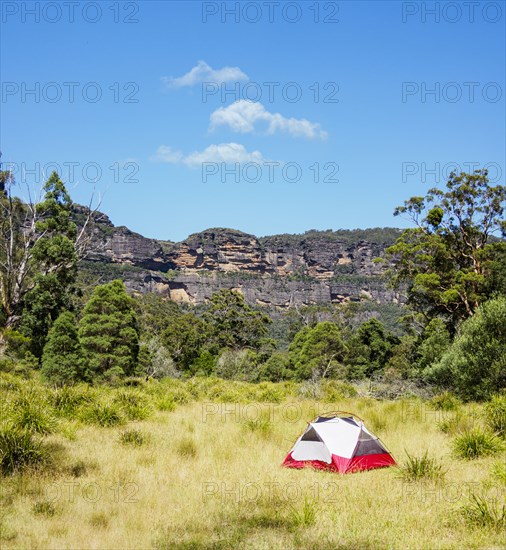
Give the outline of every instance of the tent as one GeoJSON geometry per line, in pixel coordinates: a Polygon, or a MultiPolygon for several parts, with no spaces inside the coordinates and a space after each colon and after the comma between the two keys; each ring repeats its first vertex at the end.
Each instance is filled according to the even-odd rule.
{"type": "Polygon", "coordinates": [[[309,423],[307,428],[297,441],[283,462],[283,466],[293,468],[311,467],[341,473],[348,473],[396,465],[395,460],[379,439],[368,430],[361,419],[350,413],[336,412],[317,417],[313,422],[309,423]]]}

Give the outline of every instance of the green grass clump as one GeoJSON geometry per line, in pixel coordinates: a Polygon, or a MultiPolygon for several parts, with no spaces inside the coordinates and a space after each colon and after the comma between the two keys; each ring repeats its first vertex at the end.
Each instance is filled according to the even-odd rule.
{"type": "Polygon", "coordinates": [[[447,391],[435,396],[429,402],[430,406],[437,410],[448,411],[454,411],[458,409],[462,402],[452,393],[448,391],[447,391]]]}
{"type": "Polygon", "coordinates": [[[506,463],[505,461],[501,461],[493,464],[491,470],[491,476],[502,484],[506,486],[506,463]]]}
{"type": "Polygon", "coordinates": [[[96,402],[82,409],[80,417],[84,423],[96,425],[103,427],[109,427],[121,425],[125,423],[125,419],[120,408],[116,403],[96,402]]]}
{"type": "Polygon", "coordinates": [[[339,402],[340,400],[348,398],[356,397],[358,393],[354,386],[348,383],[340,381],[326,381],[322,386],[323,396],[322,398],[324,402],[333,403],[339,402]]]}
{"type": "Polygon", "coordinates": [[[502,530],[506,529],[506,505],[501,503],[496,500],[488,500],[481,496],[473,494],[469,497],[469,502],[460,508],[460,513],[463,517],[466,523],[483,527],[488,527],[493,529],[502,530]]]}
{"type": "Polygon", "coordinates": [[[50,456],[46,447],[32,433],[12,426],[2,428],[0,432],[0,469],[3,475],[8,475],[20,470],[30,467],[38,467],[44,464],[50,456]]]}
{"type": "Polygon", "coordinates": [[[46,500],[42,500],[34,503],[32,507],[32,512],[36,515],[41,515],[45,517],[49,518],[53,517],[56,513],[56,508],[54,504],[50,501],[46,500]]]}
{"type": "Polygon", "coordinates": [[[59,415],[66,417],[72,417],[81,406],[88,404],[88,405],[95,401],[95,393],[87,385],[82,384],[75,386],[65,386],[52,390],[50,396],[50,400],[53,406],[59,415]]]}
{"type": "Polygon", "coordinates": [[[113,403],[118,405],[128,420],[143,420],[149,417],[152,411],[148,398],[144,394],[137,390],[133,389],[125,389],[117,392],[113,399],[113,403]]]}
{"type": "Polygon", "coordinates": [[[315,524],[317,515],[316,502],[315,500],[312,500],[306,497],[304,500],[302,507],[298,509],[293,506],[291,508],[291,517],[294,527],[301,528],[310,527],[315,524]]]}
{"type": "Polygon", "coordinates": [[[506,437],[506,395],[494,396],[484,407],[484,415],[486,424],[488,428],[499,436],[506,437]]]}
{"type": "Polygon", "coordinates": [[[420,456],[416,456],[410,455],[406,450],[407,459],[399,468],[400,477],[406,481],[412,482],[422,480],[442,481],[446,473],[441,463],[433,457],[429,457],[427,450],[420,456]]]}
{"type": "Polygon", "coordinates": [[[503,448],[503,443],[498,437],[491,433],[475,429],[468,432],[466,432],[456,437],[453,442],[453,450],[455,455],[459,458],[470,460],[485,456],[491,455],[501,451],[503,448]]]}
{"type": "Polygon", "coordinates": [[[258,417],[260,418],[249,418],[244,421],[244,425],[248,430],[265,436],[272,432],[272,422],[267,418],[263,416],[258,417]]]}
{"type": "Polygon", "coordinates": [[[192,458],[196,457],[197,453],[197,446],[193,439],[189,438],[182,439],[177,445],[176,450],[178,455],[184,458],[192,458]]]}
{"type": "Polygon", "coordinates": [[[455,435],[457,434],[471,431],[474,427],[476,419],[471,415],[462,413],[461,410],[457,410],[456,412],[447,416],[437,423],[437,427],[444,433],[448,435],[455,435]]]}
{"type": "Polygon", "coordinates": [[[140,430],[136,429],[129,429],[120,433],[119,439],[121,443],[125,445],[136,446],[142,446],[146,441],[146,436],[140,430]]]}

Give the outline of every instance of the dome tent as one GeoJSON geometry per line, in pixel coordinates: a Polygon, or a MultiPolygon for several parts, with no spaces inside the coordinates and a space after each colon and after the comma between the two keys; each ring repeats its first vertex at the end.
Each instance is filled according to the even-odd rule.
{"type": "Polygon", "coordinates": [[[363,421],[355,415],[343,412],[335,412],[320,416],[312,422],[298,439],[284,461],[283,466],[293,468],[313,467],[319,469],[337,472],[342,474],[396,465],[395,460],[379,439],[366,428],[363,421]]]}

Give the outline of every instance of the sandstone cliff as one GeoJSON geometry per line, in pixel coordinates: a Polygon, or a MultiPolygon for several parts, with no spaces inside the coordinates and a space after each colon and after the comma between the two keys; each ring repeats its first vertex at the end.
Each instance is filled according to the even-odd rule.
{"type": "Polygon", "coordinates": [[[161,293],[176,301],[198,304],[209,298],[212,293],[222,288],[234,288],[243,293],[248,302],[279,310],[295,305],[337,303],[366,297],[381,303],[397,302],[400,298],[387,287],[383,276],[384,267],[374,262],[395,239],[401,230],[391,228],[347,231],[310,231],[300,235],[278,235],[260,238],[233,229],[213,228],[190,236],[184,241],[177,243],[146,238],[123,227],[115,227],[104,214],[96,214],[94,223],[92,244],[87,261],[83,263],[83,269],[96,274],[101,281],[120,277],[132,291],[143,292],[153,291],[161,293]]]}

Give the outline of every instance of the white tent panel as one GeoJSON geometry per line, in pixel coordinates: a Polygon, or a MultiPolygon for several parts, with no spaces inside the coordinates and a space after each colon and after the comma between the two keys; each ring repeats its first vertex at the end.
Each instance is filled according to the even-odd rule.
{"type": "Polygon", "coordinates": [[[351,459],[357,443],[360,432],[360,426],[355,425],[338,418],[336,418],[325,422],[313,423],[310,425],[315,429],[330,452],[332,454],[345,458],[351,459]]]}
{"type": "Polygon", "coordinates": [[[292,458],[297,461],[314,460],[318,460],[330,464],[332,460],[329,450],[324,443],[316,441],[298,441],[294,447],[292,454],[292,458]]]}

